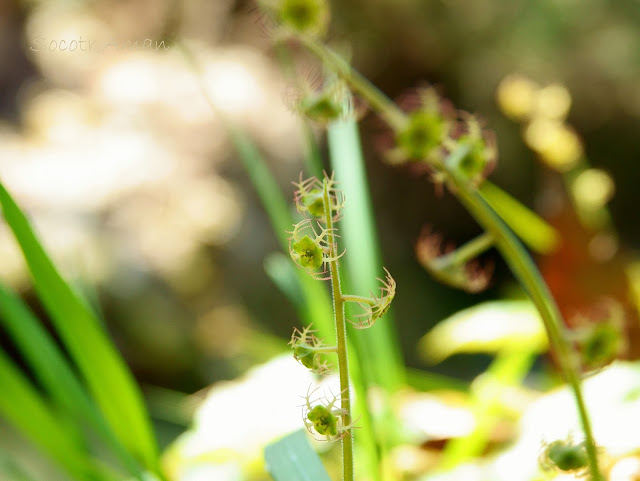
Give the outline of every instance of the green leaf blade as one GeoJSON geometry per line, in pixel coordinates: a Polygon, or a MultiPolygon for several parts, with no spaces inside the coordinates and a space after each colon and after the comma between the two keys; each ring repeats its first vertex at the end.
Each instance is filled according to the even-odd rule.
{"type": "Polygon", "coordinates": [[[329,476],[317,453],[313,450],[303,430],[299,430],[265,447],[265,461],[267,470],[275,481],[331,481],[329,476]]]}
{"type": "Polygon", "coordinates": [[[99,412],[88,396],[70,365],[51,337],[38,320],[18,296],[5,286],[0,284],[0,323],[14,341],[40,384],[58,406],[80,423],[92,426],[105,442],[113,447],[131,474],[139,477],[140,471],[135,462],[117,441],[99,412]]]}
{"type": "Polygon", "coordinates": [[[49,409],[43,401],[39,394],[11,360],[0,349],[0,377],[2,388],[2,395],[0,395],[0,413],[20,432],[28,439],[38,446],[62,467],[67,472],[76,479],[87,479],[89,467],[86,461],[86,454],[73,442],[77,439],[75,431],[69,431],[49,409]]]}
{"type": "Polygon", "coordinates": [[[92,394],[118,439],[150,470],[157,471],[157,449],[141,395],[128,368],[111,343],[91,310],[77,295],[61,276],[38,240],[25,216],[6,189],[0,183],[0,203],[6,221],[13,232],[23,253],[33,280],[35,289],[52,322],[87,383],[92,394]]]}
{"type": "Polygon", "coordinates": [[[509,194],[487,180],[479,189],[489,204],[522,241],[535,251],[542,254],[552,253],[560,243],[560,235],[556,230],[537,214],[529,209],[509,194]]]}

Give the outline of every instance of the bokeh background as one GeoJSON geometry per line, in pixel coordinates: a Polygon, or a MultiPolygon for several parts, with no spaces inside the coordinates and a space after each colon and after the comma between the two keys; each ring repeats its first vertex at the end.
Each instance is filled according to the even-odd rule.
{"type": "MultiPolygon", "coordinates": [[[[263,152],[283,191],[290,195],[303,165],[305,146],[300,121],[290,107],[291,79],[286,77],[273,52],[269,30],[251,2],[238,0],[38,1],[0,0],[0,178],[35,222],[43,240],[65,273],[98,309],[111,334],[143,388],[165,445],[188,424],[188,415],[174,409],[177,401],[218,381],[234,379],[252,366],[284,351],[293,326],[298,324],[294,310],[264,272],[263,261],[279,248],[273,231],[222,124],[201,93],[198,77],[172,39],[188,42],[202,68],[202,80],[216,108],[248,133],[263,152]],[[85,40],[74,52],[62,51],[60,41],[85,40]]],[[[352,0],[333,3],[329,42],[394,99],[421,85],[432,84],[459,108],[479,114],[497,136],[499,158],[492,180],[555,224],[568,240],[562,252],[538,260],[558,286],[571,285],[580,274],[571,268],[587,264],[594,277],[584,298],[613,289],[625,290],[625,262],[640,243],[638,212],[640,104],[640,2],[633,0],[464,1],[460,0],[352,0]],[[515,73],[542,87],[556,84],[571,96],[566,121],[591,165],[607,172],[615,185],[609,206],[615,232],[614,247],[599,257],[584,247],[592,240],[572,216],[560,173],[537,155],[521,121],[507,116],[495,99],[501,81],[515,73]],[[562,263],[568,253],[580,253],[569,267],[562,263]]],[[[425,177],[384,164],[379,146],[386,132],[380,120],[364,111],[361,130],[377,226],[385,263],[399,284],[394,316],[406,364],[424,368],[416,340],[438,321],[461,308],[514,291],[510,275],[495,253],[486,256],[497,264],[490,289],[473,296],[438,284],[417,263],[413,246],[426,224],[460,244],[480,231],[450,194],[439,195],[425,177]]],[[[0,224],[0,278],[19,290],[39,313],[22,260],[6,227],[0,224]]],[[[471,380],[489,363],[484,356],[458,356],[433,369],[471,380]]],[[[312,77],[321,71],[303,52],[294,52],[301,73],[312,77]]],[[[569,292],[563,311],[580,310],[582,297],[569,292]]],[[[317,128],[317,137],[322,146],[324,132],[317,128]]]]}

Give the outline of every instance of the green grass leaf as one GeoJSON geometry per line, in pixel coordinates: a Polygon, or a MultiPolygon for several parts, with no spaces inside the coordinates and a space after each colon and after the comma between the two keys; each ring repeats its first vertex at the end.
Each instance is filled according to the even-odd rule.
{"type": "Polygon", "coordinates": [[[131,474],[138,477],[142,474],[134,460],[118,442],[102,416],[87,394],[70,365],[49,334],[20,298],[6,287],[0,284],[0,323],[14,341],[40,384],[56,404],[80,426],[91,426],[104,442],[113,448],[121,461],[131,474]]]}
{"type": "Polygon", "coordinates": [[[40,448],[71,476],[75,479],[94,479],[90,474],[91,468],[87,460],[87,455],[77,443],[77,433],[69,430],[65,424],[53,413],[23,374],[0,349],[0,377],[2,388],[2,392],[0,396],[0,414],[5,418],[23,435],[40,448]]]}
{"type": "Polygon", "coordinates": [[[157,450],[149,419],[143,403],[141,395],[129,370],[101,327],[93,312],[79,297],[62,277],[39,242],[25,216],[4,187],[0,183],[0,203],[6,220],[22,250],[32,277],[35,289],[62,340],[79,369],[100,409],[119,440],[143,465],[153,472],[158,472],[157,450]]]}
{"type": "Polygon", "coordinates": [[[265,461],[267,470],[275,481],[331,481],[331,480],[321,460],[310,444],[303,430],[299,430],[269,445],[265,449],[265,461]]]}
{"type": "Polygon", "coordinates": [[[522,204],[509,194],[486,180],[479,189],[489,204],[522,241],[535,251],[542,254],[553,252],[560,242],[560,235],[556,230],[537,214],[522,204]]]}

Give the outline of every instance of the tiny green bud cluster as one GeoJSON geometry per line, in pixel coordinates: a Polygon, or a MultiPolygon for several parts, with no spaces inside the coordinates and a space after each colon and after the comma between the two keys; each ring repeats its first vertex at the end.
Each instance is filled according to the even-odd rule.
{"type": "Polygon", "coordinates": [[[453,127],[453,123],[441,107],[437,94],[433,89],[425,89],[418,92],[419,105],[417,109],[409,113],[403,126],[397,129],[395,133],[396,148],[389,153],[390,160],[394,163],[417,162],[441,157],[439,150],[453,127]]]}
{"type": "Polygon", "coordinates": [[[285,101],[292,110],[308,120],[323,127],[331,122],[347,116],[350,105],[350,94],[344,82],[336,78],[328,79],[310,69],[296,78],[295,84],[285,90],[285,101]]]}
{"type": "MultiPolygon", "coordinates": [[[[330,280],[334,303],[334,319],[336,327],[337,346],[327,346],[314,336],[310,326],[301,330],[295,329],[290,344],[293,349],[294,358],[314,373],[326,374],[331,370],[325,355],[336,352],[339,366],[341,391],[340,407],[338,407],[338,395],[321,403],[311,400],[308,393],[303,408],[303,420],[309,432],[318,434],[328,441],[339,440],[351,435],[351,415],[346,341],[347,337],[344,302],[358,303],[364,309],[357,322],[351,322],[358,328],[368,327],[387,312],[396,290],[396,284],[387,270],[378,296],[365,297],[342,294],[338,259],[345,253],[337,254],[336,229],[333,224],[340,220],[345,200],[341,191],[337,189],[335,179],[325,175],[322,181],[314,177],[296,183],[295,201],[297,210],[306,218],[295,225],[290,238],[289,248],[291,257],[298,266],[304,269],[317,280],[330,280]]],[[[352,439],[346,438],[342,444],[346,467],[352,465],[352,439]]]]}
{"type": "MultiPolygon", "coordinates": [[[[304,220],[295,225],[291,234],[289,248],[290,254],[295,263],[316,279],[327,280],[331,278],[325,265],[336,260],[344,254],[336,254],[337,248],[335,241],[336,233],[326,228],[324,192],[322,183],[317,178],[313,177],[293,184],[297,187],[294,198],[298,212],[305,216],[304,220]]],[[[331,214],[334,222],[339,220],[344,202],[344,196],[336,187],[332,177],[326,180],[331,214]]]]}
{"type": "Polygon", "coordinates": [[[348,101],[350,97],[348,90],[342,81],[334,79],[325,83],[320,89],[306,88],[304,94],[297,103],[297,111],[304,117],[311,121],[324,126],[347,115],[348,110],[345,106],[349,105],[348,101]]]}
{"type": "Polygon", "coordinates": [[[450,171],[454,171],[461,177],[478,186],[482,182],[495,164],[497,153],[493,134],[482,129],[478,120],[467,112],[460,112],[456,115],[455,111],[440,99],[432,87],[417,91],[418,106],[407,114],[404,123],[394,128],[395,148],[388,152],[388,158],[394,164],[421,163],[431,168],[435,181],[440,182],[445,179],[450,171]],[[462,147],[468,147],[462,156],[449,155],[462,147]],[[443,159],[448,159],[446,165],[443,159]]]}
{"type": "Polygon", "coordinates": [[[299,107],[301,114],[313,121],[323,124],[326,124],[339,118],[343,112],[343,109],[341,105],[329,92],[324,91],[319,93],[308,96],[302,99],[299,104],[299,107]]]}

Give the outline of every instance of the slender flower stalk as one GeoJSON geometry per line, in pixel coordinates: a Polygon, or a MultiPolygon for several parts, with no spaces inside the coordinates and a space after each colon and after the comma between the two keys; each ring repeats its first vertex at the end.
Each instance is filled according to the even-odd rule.
{"type": "Polygon", "coordinates": [[[341,191],[335,187],[337,181],[325,175],[322,181],[314,177],[294,183],[297,188],[294,196],[298,212],[306,218],[294,226],[289,244],[290,254],[295,263],[315,279],[330,281],[333,300],[334,318],[337,342],[335,346],[328,346],[315,336],[310,326],[301,330],[295,329],[290,344],[293,349],[295,359],[316,374],[328,374],[332,370],[326,356],[337,354],[340,383],[340,393],[319,403],[310,399],[313,392],[307,394],[303,410],[305,425],[310,432],[324,437],[328,441],[342,441],[343,481],[354,481],[354,459],[353,422],[347,346],[347,322],[358,328],[367,328],[386,313],[395,294],[396,284],[387,270],[378,296],[367,297],[342,293],[339,259],[345,252],[338,253],[336,224],[339,220],[344,203],[344,197],[341,191]],[[348,320],[345,315],[345,302],[354,302],[361,306],[364,312],[358,321],[348,320]]]}
{"type": "MultiPolygon", "coordinates": [[[[340,380],[342,419],[342,426],[351,426],[351,413],[350,390],[347,349],[347,337],[344,302],[342,295],[339,268],[336,256],[336,245],[333,232],[333,223],[328,182],[324,178],[323,185],[324,219],[329,233],[328,242],[330,251],[328,256],[335,259],[330,262],[331,282],[336,332],[338,360],[338,367],[340,380]]],[[[343,464],[343,481],[353,481],[353,471],[354,467],[353,458],[353,438],[351,427],[342,438],[343,464]]]]}

